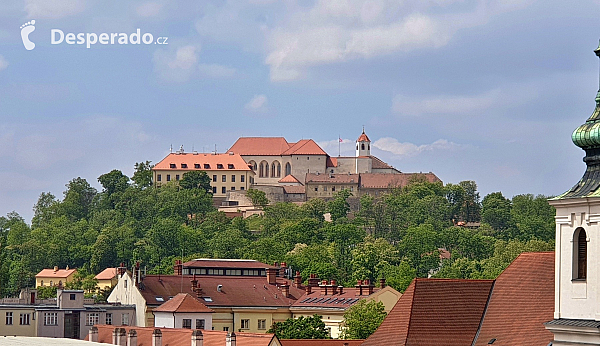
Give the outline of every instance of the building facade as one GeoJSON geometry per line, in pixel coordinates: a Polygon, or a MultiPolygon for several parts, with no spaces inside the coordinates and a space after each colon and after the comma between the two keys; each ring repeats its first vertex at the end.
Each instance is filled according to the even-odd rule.
{"type": "Polygon", "coordinates": [[[76,269],[70,269],[68,266],[64,269],[60,269],[56,266],[52,269],[43,269],[35,276],[36,280],[36,287],[43,286],[53,286],[62,287],[73,279],[74,275],[77,271],[76,269]]]}

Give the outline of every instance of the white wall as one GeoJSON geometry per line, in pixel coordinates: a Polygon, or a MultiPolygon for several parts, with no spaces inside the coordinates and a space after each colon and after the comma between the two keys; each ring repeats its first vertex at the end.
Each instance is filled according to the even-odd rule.
{"type": "Polygon", "coordinates": [[[168,328],[183,328],[183,319],[192,319],[192,329],[195,329],[196,323],[196,319],[205,319],[205,330],[212,330],[212,313],[175,313],[175,314],[168,312],[154,312],[155,320],[155,327],[168,328]]]}
{"type": "Polygon", "coordinates": [[[146,327],[146,322],[145,318],[146,312],[146,302],[136,286],[131,276],[127,272],[118,280],[117,284],[107,299],[108,302],[135,305],[136,309],[136,316],[135,325],[137,326],[146,327]]]}

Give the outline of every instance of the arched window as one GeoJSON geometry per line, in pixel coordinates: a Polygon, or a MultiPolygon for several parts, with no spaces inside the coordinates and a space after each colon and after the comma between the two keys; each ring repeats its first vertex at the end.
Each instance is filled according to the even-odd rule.
{"type": "Polygon", "coordinates": [[[361,144],[361,150],[365,150],[365,148],[364,144],[365,143],[361,144]]]}
{"type": "Polygon", "coordinates": [[[254,161],[252,160],[247,163],[251,166],[252,170],[256,172],[257,168],[257,163],[254,161]]]}
{"type": "Polygon", "coordinates": [[[584,229],[580,227],[576,229],[573,242],[574,246],[573,250],[574,256],[574,278],[577,279],[585,280],[587,276],[587,237],[586,233],[584,229]]]}
{"type": "Polygon", "coordinates": [[[264,161],[263,160],[260,164],[260,168],[259,177],[265,177],[265,178],[269,176],[269,166],[268,162],[264,161]]]}
{"type": "Polygon", "coordinates": [[[278,161],[274,161],[271,165],[271,177],[277,177],[277,178],[281,177],[281,165],[278,161]]]}
{"type": "Polygon", "coordinates": [[[277,164],[277,177],[281,177],[281,165],[278,161],[277,164]]]}
{"type": "Polygon", "coordinates": [[[276,177],[276,163],[274,162],[272,162],[271,167],[271,177],[276,177]]]}
{"type": "Polygon", "coordinates": [[[286,176],[291,174],[291,165],[288,161],[288,163],[286,163],[285,168],[285,174],[286,176]]]}

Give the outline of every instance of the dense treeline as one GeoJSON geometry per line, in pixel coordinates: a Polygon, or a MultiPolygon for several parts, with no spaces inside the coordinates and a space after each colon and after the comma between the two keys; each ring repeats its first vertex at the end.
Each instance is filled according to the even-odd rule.
{"type": "MultiPolygon", "coordinates": [[[[34,208],[34,216],[30,226],[15,212],[0,218],[0,296],[16,295],[20,288],[33,285],[35,274],[44,267],[77,267],[84,276],[124,262],[130,265],[139,260],[152,273],[172,273],[173,260],[182,256],[186,259],[202,257],[225,258],[250,258],[268,263],[284,261],[306,279],[312,272],[324,279],[335,279],[343,285],[353,285],[357,279],[376,279],[386,277],[390,285],[402,291],[416,277],[494,278],[522,251],[553,250],[554,226],[554,211],[543,196],[521,195],[508,199],[498,192],[487,195],[481,202],[475,182],[469,181],[444,185],[416,179],[404,188],[391,190],[380,198],[361,196],[360,211],[352,214],[347,200],[351,193],[345,189],[328,202],[315,198],[300,206],[284,202],[266,206],[264,216],[229,219],[213,207],[208,176],[200,172],[186,173],[178,186],[175,182],[157,188],[152,186],[150,162],[137,163],[131,179],[116,169],[97,178],[103,189],[99,192],[83,178],[76,178],[67,183],[61,200],[49,193],[42,193],[34,208]],[[482,226],[476,229],[454,226],[459,222],[480,222],[482,226]],[[452,255],[450,259],[440,262],[439,248],[447,249],[452,255]],[[325,212],[331,213],[331,221],[325,221],[325,212]]],[[[263,205],[265,200],[255,191],[252,199],[263,205]]]]}

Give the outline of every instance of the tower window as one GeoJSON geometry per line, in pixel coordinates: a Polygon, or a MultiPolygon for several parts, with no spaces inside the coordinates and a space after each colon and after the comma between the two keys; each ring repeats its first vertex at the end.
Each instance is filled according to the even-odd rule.
{"type": "Polygon", "coordinates": [[[582,228],[578,228],[575,233],[574,238],[574,256],[576,261],[574,271],[574,279],[585,280],[587,276],[587,236],[585,230],[582,228]]]}
{"type": "Polygon", "coordinates": [[[364,144],[365,143],[361,144],[361,150],[365,150],[365,148],[364,144]]]}

